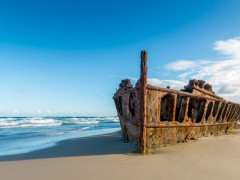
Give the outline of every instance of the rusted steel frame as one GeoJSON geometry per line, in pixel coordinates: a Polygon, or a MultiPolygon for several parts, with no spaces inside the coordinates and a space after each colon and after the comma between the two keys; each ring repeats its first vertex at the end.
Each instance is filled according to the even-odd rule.
{"type": "Polygon", "coordinates": [[[226,121],[228,121],[229,117],[231,114],[234,107],[233,106],[235,105],[230,105],[230,106],[227,113],[226,114],[226,121]]]}
{"type": "Polygon", "coordinates": [[[116,98],[125,94],[136,91],[136,88],[130,88],[132,89],[127,89],[127,90],[121,93],[115,95],[113,98],[116,98]]]}
{"type": "MultiPolygon", "coordinates": [[[[219,102],[217,112],[214,118],[215,118],[215,121],[213,122],[217,122],[217,118],[222,104],[224,102],[219,102]]],[[[215,101],[215,103],[216,103],[216,102],[215,101]]]]}
{"type": "MultiPolygon", "coordinates": [[[[183,121],[184,123],[188,121],[188,115],[189,103],[190,99],[191,98],[187,97],[186,107],[185,110],[184,117],[183,121]]],[[[182,108],[182,104],[181,107],[179,108],[182,108]]]]}
{"type": "Polygon", "coordinates": [[[225,103],[219,116],[219,122],[222,122],[223,121],[223,117],[222,116],[227,105],[227,103],[225,103]]]}
{"type": "Polygon", "coordinates": [[[231,105],[231,109],[230,107],[226,120],[228,122],[233,114],[236,107],[235,105],[231,105]]]}
{"type": "Polygon", "coordinates": [[[235,115],[236,114],[239,107],[238,108],[237,104],[230,118],[231,121],[235,115]]]}
{"type": "Polygon", "coordinates": [[[115,106],[117,110],[118,116],[119,118],[120,116],[119,107],[117,102],[117,98],[113,98],[114,100],[115,106]]]}
{"type": "Polygon", "coordinates": [[[162,97],[158,97],[158,101],[157,114],[157,121],[160,122],[161,120],[161,105],[162,97]]]}
{"type": "MultiPolygon", "coordinates": [[[[225,105],[227,106],[226,112],[223,118],[222,119],[223,122],[226,122],[226,118],[229,110],[231,106],[230,105],[229,103],[225,105]]],[[[224,111],[225,111],[225,110],[224,109],[224,111]]]]}
{"type": "Polygon", "coordinates": [[[216,98],[219,99],[223,100],[223,98],[218,96],[214,94],[212,94],[202,90],[201,88],[195,87],[193,88],[203,93],[216,98]]]}
{"type": "Polygon", "coordinates": [[[231,118],[235,119],[235,118],[237,115],[239,110],[239,106],[236,106],[236,108],[232,117],[231,118]]]}
{"type": "Polygon", "coordinates": [[[147,58],[148,56],[147,51],[142,51],[141,54],[141,64],[140,81],[140,115],[141,113],[140,134],[139,138],[140,144],[140,151],[141,153],[145,153],[146,147],[146,126],[145,128],[146,122],[146,107],[147,89],[147,58]]]}
{"type": "Polygon", "coordinates": [[[204,99],[215,100],[222,101],[226,102],[223,100],[214,98],[208,97],[203,96],[194,94],[188,92],[180,91],[175,90],[166,88],[156,87],[149,84],[147,85],[147,89],[151,90],[160,91],[171,93],[176,93],[178,95],[186,96],[195,98],[200,99],[204,99]]]}
{"type": "MultiPolygon", "coordinates": [[[[213,122],[213,114],[214,108],[216,101],[212,101],[213,104],[212,107],[210,114],[208,118],[208,121],[206,122],[211,123],[213,122]]],[[[211,103],[211,102],[210,101],[210,103],[211,103]]]]}
{"type": "Polygon", "coordinates": [[[160,125],[148,124],[147,123],[146,128],[171,128],[186,127],[197,127],[208,126],[212,126],[225,125],[234,124],[237,122],[225,122],[227,123],[223,123],[209,124],[200,124],[184,125],[176,125],[170,126],[168,125],[169,126],[160,125]]]}
{"type": "Polygon", "coordinates": [[[173,94],[174,98],[173,110],[172,119],[172,123],[175,123],[175,116],[176,112],[177,98],[177,94],[173,94]]]}
{"type": "Polygon", "coordinates": [[[213,117],[212,116],[214,108],[215,102],[217,101],[209,101],[208,105],[212,102],[213,103],[210,114],[208,118],[209,119],[205,121],[209,124],[210,123],[212,123],[213,117]]]}
{"type": "Polygon", "coordinates": [[[194,94],[187,92],[175,90],[166,88],[156,87],[149,84],[147,85],[147,89],[152,90],[167,92],[171,93],[175,93],[179,95],[193,97],[193,98],[202,99],[207,99],[216,101],[223,102],[230,104],[233,104],[240,105],[240,104],[229,101],[226,101],[222,99],[218,99],[204,96],[194,94]]]}
{"type": "Polygon", "coordinates": [[[204,111],[202,118],[203,119],[199,122],[202,123],[206,123],[207,122],[206,115],[208,106],[210,101],[208,99],[205,104],[204,111]]]}
{"type": "Polygon", "coordinates": [[[233,117],[231,118],[236,119],[237,119],[238,116],[240,111],[240,107],[238,106],[237,105],[237,110],[235,112],[233,117]]]}
{"type": "Polygon", "coordinates": [[[239,119],[240,115],[240,107],[235,118],[237,119],[235,120],[239,120],[240,118],[239,119]]]}
{"type": "Polygon", "coordinates": [[[123,120],[121,121],[128,122],[133,125],[138,125],[139,127],[140,124],[135,122],[135,121],[127,119],[123,118],[125,119],[121,119],[123,120]]]}

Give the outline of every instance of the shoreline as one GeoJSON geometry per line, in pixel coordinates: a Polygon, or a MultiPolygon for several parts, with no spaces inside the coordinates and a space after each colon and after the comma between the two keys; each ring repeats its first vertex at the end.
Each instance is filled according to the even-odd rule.
{"type": "Polygon", "coordinates": [[[0,157],[0,170],[1,178],[5,180],[12,179],[24,180],[37,179],[119,179],[172,179],[217,179],[215,180],[228,179],[235,180],[239,179],[240,153],[239,154],[240,144],[240,129],[234,131],[229,135],[213,137],[206,137],[191,141],[187,143],[182,143],[162,148],[157,153],[146,155],[141,155],[137,153],[135,147],[129,143],[124,143],[121,139],[121,135],[120,131],[115,133],[79,138],[65,140],[61,141],[52,147],[23,154],[13,155],[0,157]]]}
{"type": "Polygon", "coordinates": [[[120,128],[108,128],[104,129],[88,130],[85,131],[81,130],[82,131],[77,131],[73,133],[64,133],[59,135],[64,135],[67,137],[56,137],[56,139],[47,141],[34,146],[28,146],[16,149],[12,149],[7,151],[0,151],[0,160],[1,158],[1,157],[8,156],[24,154],[29,153],[36,151],[45,149],[56,146],[59,142],[67,140],[81,138],[95,136],[112,133],[116,132],[120,130],[120,128]]]}

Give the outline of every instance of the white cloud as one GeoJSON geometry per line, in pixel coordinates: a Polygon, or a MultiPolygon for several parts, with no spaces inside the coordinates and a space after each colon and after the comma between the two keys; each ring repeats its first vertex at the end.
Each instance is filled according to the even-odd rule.
{"type": "Polygon", "coordinates": [[[52,111],[50,110],[46,110],[47,113],[52,114],[52,111]]]}
{"type": "Polygon", "coordinates": [[[148,81],[148,83],[154,86],[157,86],[165,88],[168,86],[170,86],[171,89],[174,89],[179,90],[183,88],[187,83],[183,81],[171,80],[161,80],[154,78],[149,78],[148,81]]]}
{"type": "Polygon", "coordinates": [[[42,112],[39,108],[37,111],[38,114],[42,114],[42,112]]]}
{"type": "Polygon", "coordinates": [[[225,55],[229,55],[233,57],[238,58],[240,57],[240,39],[238,38],[233,38],[233,39],[217,41],[215,43],[214,49],[221,52],[221,53],[225,55]]]}
{"type": "Polygon", "coordinates": [[[16,109],[13,109],[12,112],[13,113],[17,113],[20,112],[16,109]]]}
{"type": "Polygon", "coordinates": [[[180,71],[180,75],[178,76],[182,81],[186,81],[190,79],[202,79],[209,83],[213,85],[213,88],[217,94],[223,97],[228,100],[240,102],[240,80],[239,82],[240,76],[240,39],[236,38],[223,41],[215,41],[213,49],[216,50],[222,54],[229,57],[224,60],[210,60],[212,61],[207,60],[187,61],[180,60],[169,64],[165,66],[166,69],[174,71],[180,71]]]}
{"type": "Polygon", "coordinates": [[[165,67],[167,69],[173,70],[176,71],[184,70],[192,68],[198,67],[198,64],[197,63],[193,61],[184,60],[180,60],[175,62],[167,64],[165,67]]]}

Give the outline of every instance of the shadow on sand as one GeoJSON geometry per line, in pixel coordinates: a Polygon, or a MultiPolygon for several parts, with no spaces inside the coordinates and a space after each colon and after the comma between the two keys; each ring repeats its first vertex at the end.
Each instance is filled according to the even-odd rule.
{"type": "Polygon", "coordinates": [[[128,154],[137,153],[136,148],[135,148],[130,144],[132,143],[124,143],[121,139],[121,133],[119,130],[119,132],[108,134],[88,137],[72,139],[62,141],[58,142],[55,146],[43,149],[21,154],[13,155],[1,156],[0,158],[0,162],[7,161],[27,160],[34,159],[58,158],[63,157],[89,156],[97,155],[116,154],[128,154]]]}

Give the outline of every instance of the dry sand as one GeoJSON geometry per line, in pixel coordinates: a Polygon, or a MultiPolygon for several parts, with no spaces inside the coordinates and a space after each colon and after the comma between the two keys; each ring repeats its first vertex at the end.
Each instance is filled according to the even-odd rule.
{"type": "Polygon", "coordinates": [[[130,143],[124,143],[121,141],[120,132],[111,134],[62,141],[53,147],[24,154],[0,157],[0,179],[3,180],[63,180],[73,180],[77,179],[86,180],[92,179],[101,180],[116,180],[120,179],[131,180],[146,180],[157,179],[166,180],[170,179],[174,180],[178,179],[191,180],[240,180],[240,137],[239,130],[236,130],[233,134],[224,136],[203,138],[185,143],[163,148],[157,153],[149,155],[140,155],[136,153],[130,143]]]}

